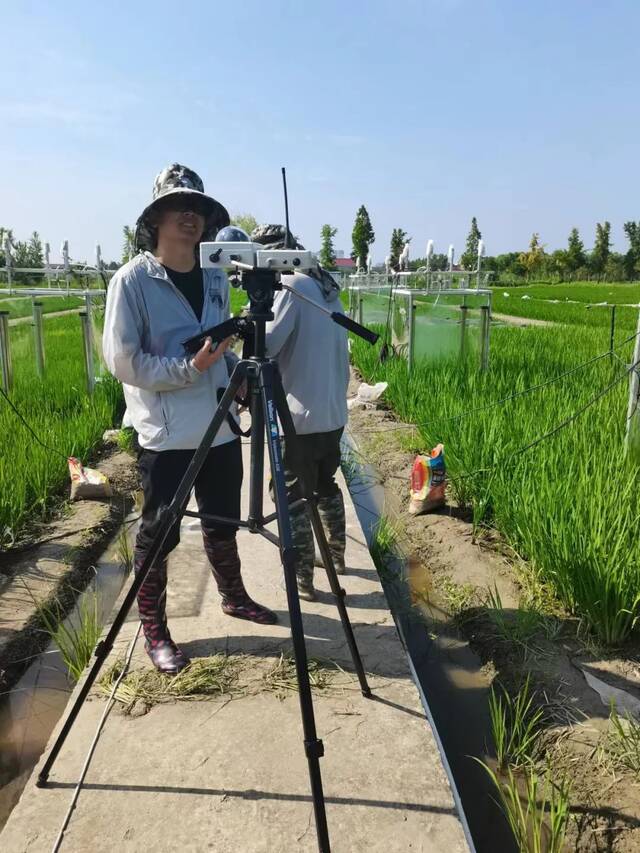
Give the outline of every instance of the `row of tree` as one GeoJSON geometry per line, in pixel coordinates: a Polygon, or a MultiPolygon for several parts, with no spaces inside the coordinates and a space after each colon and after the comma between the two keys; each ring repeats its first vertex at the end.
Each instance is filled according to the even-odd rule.
{"type": "Polygon", "coordinates": [[[4,249],[6,237],[8,237],[13,248],[12,254],[13,258],[13,266],[20,268],[44,268],[43,244],[37,231],[34,231],[28,241],[20,241],[14,240],[13,229],[0,226],[0,266],[6,266],[6,261],[4,249]]]}
{"type": "MultiPolygon", "coordinates": [[[[571,230],[566,248],[548,252],[538,233],[533,233],[527,251],[510,252],[484,258],[483,270],[495,272],[497,278],[554,278],[558,280],[600,278],[611,281],[633,280],[640,278],[640,221],[627,221],[623,226],[629,245],[626,253],[614,252],[611,247],[611,223],[597,223],[593,250],[587,251],[576,227],[571,230]]],[[[44,268],[43,245],[38,233],[34,231],[28,241],[15,241],[12,229],[0,227],[0,267],[5,267],[4,244],[8,235],[13,247],[13,266],[19,268],[44,268]]],[[[375,235],[367,209],[363,204],[357,212],[352,233],[352,258],[365,264],[375,235]]],[[[460,266],[470,271],[476,267],[479,242],[482,236],[476,218],[473,217],[463,253],[460,257],[460,266]]],[[[336,257],[334,241],[338,229],[326,223],[321,230],[320,262],[327,270],[335,267],[336,257]]],[[[399,256],[405,243],[411,239],[403,228],[393,228],[389,251],[391,267],[397,268],[399,256]]],[[[134,233],[132,227],[124,226],[123,235],[122,263],[126,263],[134,253],[134,233]]],[[[232,220],[250,234],[258,221],[250,214],[238,214],[232,220]]],[[[447,255],[439,253],[431,256],[430,265],[431,270],[446,270],[448,262],[447,255]]],[[[426,264],[426,258],[415,258],[410,265],[414,270],[426,264]]],[[[108,268],[117,268],[117,262],[110,262],[108,268]]]]}
{"type": "MultiPolygon", "coordinates": [[[[537,232],[533,234],[527,250],[510,252],[484,258],[482,264],[483,270],[495,272],[497,278],[545,278],[561,280],[568,279],[575,280],[597,278],[612,281],[634,280],[640,278],[640,222],[628,221],[623,226],[629,245],[625,253],[613,252],[611,244],[611,223],[606,221],[597,223],[593,250],[587,251],[577,228],[573,228],[569,234],[567,246],[548,253],[537,232]]],[[[352,234],[352,260],[359,258],[364,265],[375,235],[366,206],[362,205],[357,212],[352,234]]],[[[482,237],[476,218],[473,216],[464,251],[458,263],[465,270],[476,269],[478,245],[482,237]]],[[[321,230],[320,263],[330,269],[335,265],[334,238],[338,230],[327,223],[321,230]]],[[[397,268],[398,258],[405,243],[412,238],[401,228],[393,228],[389,252],[391,266],[397,268]]],[[[435,253],[430,260],[430,268],[435,271],[447,269],[448,259],[444,253],[435,253]]],[[[415,258],[410,265],[413,270],[426,265],[426,258],[415,258]]]]}

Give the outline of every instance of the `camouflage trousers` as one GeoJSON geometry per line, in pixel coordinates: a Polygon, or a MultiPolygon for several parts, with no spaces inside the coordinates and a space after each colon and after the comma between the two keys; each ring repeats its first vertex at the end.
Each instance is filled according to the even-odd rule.
{"type": "MultiPolygon", "coordinates": [[[[344,569],[344,556],[346,537],[344,499],[334,477],[340,463],[340,440],[342,433],[341,429],[325,433],[298,435],[295,442],[285,442],[284,449],[285,476],[289,501],[299,498],[304,494],[316,496],[319,512],[332,556],[338,570],[344,569]]],[[[298,507],[291,512],[291,522],[293,543],[298,552],[297,577],[304,583],[311,583],[313,578],[315,555],[314,537],[308,513],[304,507],[298,507]]]]}
{"type": "MultiPolygon", "coordinates": [[[[334,495],[318,499],[318,509],[332,558],[336,569],[339,573],[344,572],[344,559],[346,540],[345,507],[342,493],[338,490],[334,495]]],[[[313,580],[315,557],[315,542],[312,527],[307,510],[303,507],[299,507],[291,513],[291,523],[293,543],[298,552],[298,563],[296,571],[298,578],[305,583],[309,583],[313,580]]]]}

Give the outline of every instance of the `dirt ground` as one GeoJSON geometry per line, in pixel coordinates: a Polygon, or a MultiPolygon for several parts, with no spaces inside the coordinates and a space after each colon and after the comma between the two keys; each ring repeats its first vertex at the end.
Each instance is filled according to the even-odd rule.
{"type": "Polygon", "coordinates": [[[494,531],[474,532],[469,513],[452,504],[434,514],[411,517],[408,513],[410,471],[417,449],[415,431],[400,429],[392,414],[384,408],[351,412],[351,428],[367,461],[375,467],[385,487],[386,514],[397,526],[401,548],[410,567],[414,599],[422,602],[422,610],[434,632],[453,619],[458,634],[481,656],[488,679],[501,684],[513,694],[528,673],[536,690],[536,699],[545,712],[544,752],[540,759],[541,767],[549,763],[554,778],[571,780],[571,822],[566,850],[636,853],[640,850],[640,780],[631,772],[616,766],[603,748],[609,728],[609,701],[614,698],[618,709],[640,716],[640,649],[637,643],[615,653],[601,649],[542,587],[531,582],[532,574],[494,531]],[[525,632],[496,630],[496,602],[501,601],[500,615],[508,625],[525,624],[522,613],[537,611],[536,628],[525,632]]]}

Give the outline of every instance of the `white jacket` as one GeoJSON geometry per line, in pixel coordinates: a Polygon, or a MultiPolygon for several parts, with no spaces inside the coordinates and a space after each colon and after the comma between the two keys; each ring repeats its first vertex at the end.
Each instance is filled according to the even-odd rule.
{"type": "MultiPolygon", "coordinates": [[[[228,359],[223,357],[202,374],[190,362],[192,357],[185,352],[181,342],[229,318],[229,285],[223,270],[203,269],[204,299],[202,317],[199,321],[186,298],[172,283],[164,268],[150,252],[138,255],[117,271],[108,288],[103,339],[103,352],[108,369],[123,385],[128,417],[138,434],[140,445],[150,450],[195,449],[199,444],[217,408],[217,390],[228,385],[228,359]]],[[[213,444],[219,445],[236,438],[225,421],[213,444]]]]}

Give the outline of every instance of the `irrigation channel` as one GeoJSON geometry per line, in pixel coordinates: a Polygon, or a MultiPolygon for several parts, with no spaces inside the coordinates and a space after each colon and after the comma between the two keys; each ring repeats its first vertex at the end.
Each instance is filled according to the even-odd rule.
{"type": "MultiPolygon", "coordinates": [[[[7,694],[0,696],[0,832],[6,822],[43,751],[53,729],[64,712],[70,695],[75,686],[69,676],[61,652],[53,640],[41,655],[36,657],[25,673],[7,694]]],[[[77,627],[80,615],[86,609],[96,612],[99,626],[105,625],[127,576],[127,572],[118,553],[119,547],[116,537],[96,565],[95,577],[77,599],[76,605],[63,624],[71,629],[77,627]]]]}
{"type": "MultiPolygon", "coordinates": [[[[406,604],[411,595],[406,567],[397,564],[392,581],[381,572],[381,581],[400,637],[409,659],[413,678],[458,792],[478,853],[517,853],[511,833],[496,803],[486,772],[468,756],[484,756],[491,737],[486,688],[480,675],[481,661],[463,639],[431,635],[426,624],[412,615],[406,604]]],[[[64,711],[73,687],[58,648],[53,642],[33,663],[12,690],[0,700],[0,831],[14,807],[45,747],[51,733],[64,711]]],[[[384,489],[375,470],[366,464],[354,463],[354,440],[348,433],[345,437],[345,475],[368,546],[373,549],[375,531],[386,503],[384,489]]],[[[66,623],[73,626],[84,603],[97,597],[98,615],[101,626],[106,622],[127,577],[119,557],[117,536],[96,566],[96,578],[80,597],[66,623]]]]}
{"type": "MultiPolygon", "coordinates": [[[[495,792],[485,771],[471,756],[485,757],[492,738],[488,705],[489,691],[481,674],[482,660],[457,632],[433,634],[411,606],[412,593],[409,572],[401,554],[395,554],[380,579],[402,643],[409,659],[413,678],[456,787],[477,853],[518,853],[518,849],[504,816],[495,800],[495,792]]],[[[343,441],[343,468],[360,524],[370,550],[375,551],[375,533],[379,523],[390,512],[389,497],[375,468],[363,461],[353,434],[346,432],[343,441]]],[[[429,608],[429,618],[444,623],[450,621],[436,608],[429,608]]]]}

